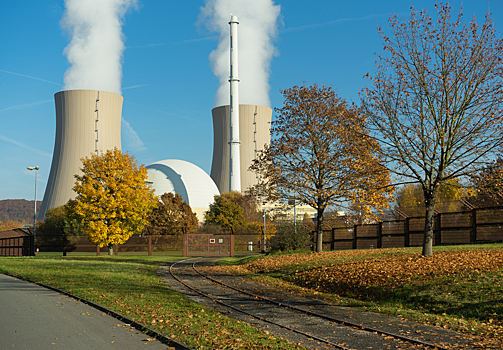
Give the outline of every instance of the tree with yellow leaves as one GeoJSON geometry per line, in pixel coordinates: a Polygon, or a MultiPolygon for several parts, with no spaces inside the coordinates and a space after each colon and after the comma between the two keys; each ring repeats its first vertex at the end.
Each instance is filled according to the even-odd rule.
{"type": "Polygon", "coordinates": [[[472,176],[472,182],[479,196],[485,196],[491,199],[495,203],[492,205],[501,205],[503,202],[503,159],[500,153],[495,161],[489,164],[478,172],[472,176]]]}
{"type": "Polygon", "coordinates": [[[380,165],[374,151],[380,146],[367,135],[365,119],[355,108],[337,96],[331,87],[315,85],[311,86],[295,86],[282,92],[285,100],[284,107],[276,110],[277,114],[271,130],[272,138],[271,142],[259,155],[250,168],[259,175],[260,181],[252,192],[271,202],[284,202],[293,197],[317,210],[317,252],[322,252],[323,218],[324,211],[330,206],[341,207],[352,207],[368,217],[374,216],[373,209],[387,208],[392,189],[389,185],[388,172],[380,165]]]}
{"type": "Polygon", "coordinates": [[[16,228],[19,228],[23,226],[23,223],[20,222],[15,220],[5,219],[7,220],[0,220],[0,231],[9,230],[16,228]]]}
{"type": "Polygon", "coordinates": [[[109,247],[109,254],[113,255],[113,246],[117,244],[123,244],[134,234],[140,234],[148,221],[148,215],[155,205],[154,195],[145,181],[148,173],[143,165],[139,167],[134,157],[115,148],[101,155],[92,155],[91,157],[83,158],[82,175],[75,175],[76,183],[73,189],[77,194],[74,210],[84,224],[84,231],[91,242],[101,247],[105,245],[109,247]]]}
{"type": "MultiPolygon", "coordinates": [[[[437,202],[439,212],[453,212],[460,211],[464,204],[459,200],[462,198],[471,196],[475,193],[472,188],[465,185],[457,178],[447,180],[439,186],[437,202]]],[[[403,186],[395,192],[396,203],[395,210],[408,216],[419,216],[424,215],[425,203],[422,185],[410,183],[403,186]]]]}

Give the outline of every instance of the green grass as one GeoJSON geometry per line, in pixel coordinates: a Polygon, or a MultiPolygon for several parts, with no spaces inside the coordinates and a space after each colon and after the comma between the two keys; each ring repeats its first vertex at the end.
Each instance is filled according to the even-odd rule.
{"type": "MultiPolygon", "coordinates": [[[[191,347],[199,349],[295,349],[300,347],[278,339],[236,320],[231,319],[193,302],[166,286],[155,274],[157,266],[180,258],[162,254],[147,257],[146,252],[134,253],[119,252],[119,256],[110,257],[103,253],[99,258],[94,253],[71,253],[65,258],[59,253],[46,252],[34,257],[0,257],[0,271],[18,275],[53,286],[102,305],[150,327],[191,347]]],[[[344,306],[362,307],[371,310],[449,328],[498,338],[503,336],[503,269],[488,271],[468,270],[461,273],[447,274],[435,274],[427,278],[418,275],[405,284],[391,286],[385,282],[372,285],[346,284],[338,290],[316,278],[316,273],[322,269],[353,262],[357,263],[372,259],[381,259],[385,266],[392,267],[393,258],[405,255],[419,255],[420,248],[407,248],[398,250],[382,249],[368,250],[359,255],[345,256],[306,255],[317,259],[297,259],[295,264],[272,265],[259,272],[253,273],[240,269],[241,273],[268,284],[307,295],[325,299],[344,306]]],[[[229,257],[220,260],[219,264],[228,266],[262,262],[259,258],[294,259],[297,255],[282,254],[275,254],[229,257]]],[[[468,251],[474,249],[503,249],[503,244],[435,247],[433,253],[468,251]]]]}
{"type": "Polygon", "coordinates": [[[241,256],[224,258],[217,261],[217,265],[227,266],[230,265],[241,265],[257,259],[263,258],[266,255],[260,254],[262,255],[257,255],[241,256]]]}
{"type": "Polygon", "coordinates": [[[159,265],[179,258],[164,256],[70,256],[64,257],[49,253],[41,253],[36,257],[0,257],[0,272],[13,274],[52,286],[97,303],[158,331],[163,334],[196,349],[300,349],[300,347],[256,329],[245,323],[229,318],[191,301],[179,293],[171,289],[158,278],[155,271],[159,265]]]}

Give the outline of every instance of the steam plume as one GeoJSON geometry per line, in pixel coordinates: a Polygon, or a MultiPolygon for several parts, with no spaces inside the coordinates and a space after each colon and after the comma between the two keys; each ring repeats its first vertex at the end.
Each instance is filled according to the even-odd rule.
{"type": "Polygon", "coordinates": [[[103,90],[121,94],[122,66],[122,58],[125,47],[123,42],[122,23],[125,13],[132,7],[136,6],[138,0],[65,0],[66,10],[61,21],[62,27],[68,29],[71,40],[64,53],[71,65],[66,72],[64,78],[64,90],[77,89],[84,89],[103,90]]]}
{"type": "Polygon", "coordinates": [[[218,47],[209,56],[213,72],[221,80],[215,99],[216,106],[229,104],[229,63],[230,59],[229,44],[229,23],[231,13],[237,16],[239,23],[238,30],[239,70],[238,74],[240,95],[240,103],[270,106],[269,92],[270,88],[268,81],[270,74],[270,66],[272,58],[277,52],[272,42],[277,35],[278,29],[278,18],[280,14],[280,6],[274,4],[274,0],[206,0],[205,6],[201,8],[199,22],[204,22],[209,30],[218,32],[220,36],[218,47]]]}

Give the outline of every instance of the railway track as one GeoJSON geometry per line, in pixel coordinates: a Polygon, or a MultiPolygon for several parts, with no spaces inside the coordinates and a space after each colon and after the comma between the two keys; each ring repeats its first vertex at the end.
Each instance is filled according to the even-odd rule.
{"type": "Polygon", "coordinates": [[[286,300],[268,297],[239,288],[223,282],[201,272],[196,266],[198,261],[190,263],[186,260],[176,262],[169,266],[169,272],[176,281],[194,293],[217,304],[228,312],[236,315],[241,314],[241,319],[248,321],[253,319],[273,332],[282,337],[311,348],[362,349],[426,349],[451,350],[458,347],[445,347],[444,342],[446,337],[441,338],[442,344],[435,344],[428,341],[364,325],[360,322],[351,322],[346,318],[339,318],[318,310],[314,311],[299,306],[299,303],[290,303],[286,300]]]}

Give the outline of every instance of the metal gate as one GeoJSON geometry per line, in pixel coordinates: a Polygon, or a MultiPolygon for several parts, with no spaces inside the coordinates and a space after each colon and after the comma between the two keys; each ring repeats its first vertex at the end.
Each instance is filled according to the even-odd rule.
{"type": "Polygon", "coordinates": [[[234,256],[234,235],[212,234],[185,234],[183,238],[183,256],[234,256]]]}

